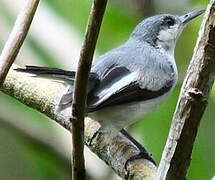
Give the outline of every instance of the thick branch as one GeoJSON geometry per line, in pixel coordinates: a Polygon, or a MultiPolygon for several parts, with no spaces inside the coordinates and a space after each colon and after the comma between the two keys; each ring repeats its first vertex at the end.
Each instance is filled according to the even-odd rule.
{"type": "Polygon", "coordinates": [[[84,127],[85,109],[88,78],[90,70],[94,52],[99,32],[104,13],[106,8],[107,0],[94,0],[90,15],[84,42],[80,55],[77,73],[76,74],[74,91],[73,95],[72,112],[72,116],[71,120],[72,124],[72,141],[73,146],[72,153],[72,160],[73,178],[74,180],[79,179],[86,179],[85,175],[84,160],[83,150],[84,148],[84,127]]]}
{"type": "MultiPolygon", "coordinates": [[[[126,138],[121,134],[113,139],[109,138],[113,136],[109,134],[100,134],[95,138],[91,139],[99,127],[98,123],[92,120],[87,120],[85,124],[85,142],[88,147],[104,161],[121,177],[133,180],[139,179],[146,180],[153,180],[155,176],[156,168],[154,164],[146,159],[141,159],[130,162],[127,167],[127,172],[124,168],[126,161],[131,157],[139,153],[138,148],[134,145],[126,138]]],[[[7,94],[17,99],[27,105],[43,113],[64,127],[69,130],[71,129],[71,124],[69,120],[70,116],[70,112],[55,113],[55,110],[58,99],[62,94],[62,92],[65,88],[63,84],[61,84],[44,79],[38,78],[32,78],[27,74],[14,71],[11,69],[3,85],[1,90],[7,94]]]]}
{"type": "Polygon", "coordinates": [[[1,86],[7,74],[17,55],[22,45],[27,34],[32,21],[38,5],[39,4],[39,0],[28,0],[18,16],[12,31],[4,47],[0,57],[0,86],[1,86]]]}
{"type": "Polygon", "coordinates": [[[192,59],[187,72],[174,116],[169,135],[162,157],[161,162],[159,167],[157,179],[161,180],[165,179],[169,179],[180,180],[186,179],[187,170],[190,164],[192,151],[199,124],[202,117],[205,109],[207,105],[209,93],[214,82],[215,64],[215,1],[212,0],[208,7],[202,24],[197,42],[192,59]]]}

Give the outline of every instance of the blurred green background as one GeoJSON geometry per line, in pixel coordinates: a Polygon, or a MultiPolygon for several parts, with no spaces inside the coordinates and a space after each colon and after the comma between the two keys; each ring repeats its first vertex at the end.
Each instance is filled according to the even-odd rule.
{"type": "MultiPolygon", "coordinates": [[[[70,166],[70,136],[66,131],[44,116],[0,92],[0,179],[3,180],[17,179],[28,180],[34,179],[38,180],[53,179],[63,180],[71,179],[70,166]]],[[[91,5],[91,1],[87,0],[43,0],[40,5],[26,41],[17,59],[16,63],[20,65],[29,64],[45,65],[52,67],[61,67],[69,69],[76,67],[79,53],[91,5]]],[[[163,13],[174,13],[181,14],[195,8],[205,7],[209,1],[201,0],[183,0],[179,1],[165,0],[110,0],[106,11],[97,46],[96,56],[97,56],[124,42],[125,42],[135,25],[144,18],[154,14],[163,13]]],[[[170,98],[157,110],[130,127],[129,130],[140,142],[142,142],[153,155],[157,162],[159,162],[168,133],[169,128],[176,104],[182,82],[194,48],[199,28],[202,18],[201,16],[190,23],[184,31],[177,44],[176,51],[176,58],[179,74],[179,80],[178,84],[170,98]]],[[[208,106],[201,123],[193,152],[191,164],[188,175],[188,180],[194,180],[211,179],[215,172],[215,143],[214,139],[215,123],[214,119],[215,95],[215,89],[211,94],[208,106]]],[[[24,0],[0,0],[0,48],[2,49],[12,27],[16,16],[18,12],[25,2],[24,0]]],[[[88,175],[88,179],[118,179],[108,167],[91,153],[87,149],[86,156],[86,163],[88,175]]]]}

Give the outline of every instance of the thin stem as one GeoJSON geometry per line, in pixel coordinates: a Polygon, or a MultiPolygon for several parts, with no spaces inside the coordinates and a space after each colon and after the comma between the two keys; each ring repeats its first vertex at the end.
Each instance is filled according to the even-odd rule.
{"type": "Polygon", "coordinates": [[[86,91],[90,69],[97,40],[101,24],[105,10],[107,2],[107,0],[94,0],[91,11],[88,24],[86,33],[85,38],[81,52],[79,61],[78,68],[76,75],[72,107],[72,115],[71,120],[72,124],[72,128],[71,128],[73,148],[72,155],[72,162],[73,180],[86,179],[85,172],[83,151],[84,147],[84,123],[85,113],[86,95],[86,91]]]}
{"type": "Polygon", "coordinates": [[[20,12],[18,16],[12,31],[2,51],[0,58],[0,87],[3,83],[5,78],[6,78],[7,74],[17,55],[25,39],[32,21],[37,8],[39,3],[39,0],[28,0],[23,8],[20,12]]]}

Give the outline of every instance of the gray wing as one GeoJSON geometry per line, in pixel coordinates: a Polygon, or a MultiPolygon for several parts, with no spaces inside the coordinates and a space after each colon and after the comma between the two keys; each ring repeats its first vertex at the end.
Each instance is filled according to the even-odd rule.
{"type": "MultiPolygon", "coordinates": [[[[65,92],[62,96],[59,102],[57,110],[59,112],[71,106],[73,99],[74,86],[73,83],[68,86],[66,91],[65,92]]],[[[87,90],[87,94],[91,94],[92,91],[97,87],[99,83],[99,79],[97,74],[91,72],[89,75],[88,85],[87,90]]]]}
{"type": "Polygon", "coordinates": [[[174,71],[172,67],[169,63],[164,63],[164,61],[159,61],[160,57],[154,56],[150,49],[148,50],[143,49],[142,43],[140,46],[134,45],[130,43],[115,49],[108,53],[101,56],[98,60],[94,65],[92,69],[93,72],[98,74],[98,77],[100,77],[99,82],[95,88],[88,94],[88,107],[87,111],[92,112],[109,106],[135,102],[136,101],[143,101],[155,98],[164,94],[170,90],[175,83],[175,76],[174,71]]]}
{"type": "Polygon", "coordinates": [[[138,81],[138,77],[139,77],[137,72],[131,72],[127,69],[124,67],[116,67],[111,70],[102,81],[99,82],[98,86],[91,91],[92,92],[88,94],[88,106],[87,111],[90,112],[96,111],[102,108],[114,105],[118,105],[127,103],[131,103],[137,101],[143,101],[155,98],[164,94],[170,90],[173,84],[173,81],[169,81],[162,87],[157,90],[152,90],[145,88],[141,88],[141,87],[138,81]]]}

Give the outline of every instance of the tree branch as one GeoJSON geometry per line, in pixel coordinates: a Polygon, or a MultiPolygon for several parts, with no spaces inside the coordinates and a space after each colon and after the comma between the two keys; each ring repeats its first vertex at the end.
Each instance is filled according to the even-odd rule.
{"type": "Polygon", "coordinates": [[[192,151],[199,124],[202,117],[205,109],[207,105],[210,91],[214,82],[215,64],[215,1],[212,0],[207,9],[203,22],[201,26],[199,35],[192,59],[188,69],[186,77],[184,81],[175,113],[173,119],[169,135],[162,157],[158,171],[157,179],[161,180],[168,179],[181,180],[186,179],[187,170],[190,164],[192,151]]]}
{"type": "Polygon", "coordinates": [[[22,45],[27,34],[32,21],[38,5],[39,4],[39,0],[28,0],[18,16],[12,31],[2,51],[0,58],[0,86],[1,86],[7,74],[17,55],[22,45]]]}
{"type": "MultiPolygon", "coordinates": [[[[135,180],[135,179],[152,180],[155,178],[156,166],[150,161],[146,159],[140,159],[133,161],[129,162],[127,168],[127,172],[124,167],[127,160],[139,153],[139,149],[134,145],[127,138],[120,134],[114,139],[109,138],[114,136],[107,134],[99,134],[96,138],[92,138],[99,128],[99,124],[95,121],[91,120],[86,120],[85,127],[85,142],[88,147],[104,161],[121,177],[124,179],[135,180]]],[[[55,109],[59,98],[66,87],[62,84],[39,78],[32,78],[27,74],[15,71],[11,69],[3,85],[1,90],[5,93],[15,98],[25,104],[43,113],[64,127],[68,130],[71,130],[70,112],[66,112],[56,113],[55,109]]]]}
{"type": "Polygon", "coordinates": [[[107,2],[107,0],[94,0],[93,3],[90,15],[84,42],[80,55],[77,73],[76,72],[74,91],[73,95],[72,110],[72,118],[71,116],[72,127],[71,131],[72,135],[72,146],[73,144],[72,153],[72,164],[73,176],[72,174],[74,180],[81,179],[86,179],[85,175],[84,156],[83,152],[84,146],[84,127],[85,111],[85,107],[87,95],[87,90],[88,78],[91,67],[91,65],[95,48],[100,28],[105,10],[107,2]]]}

